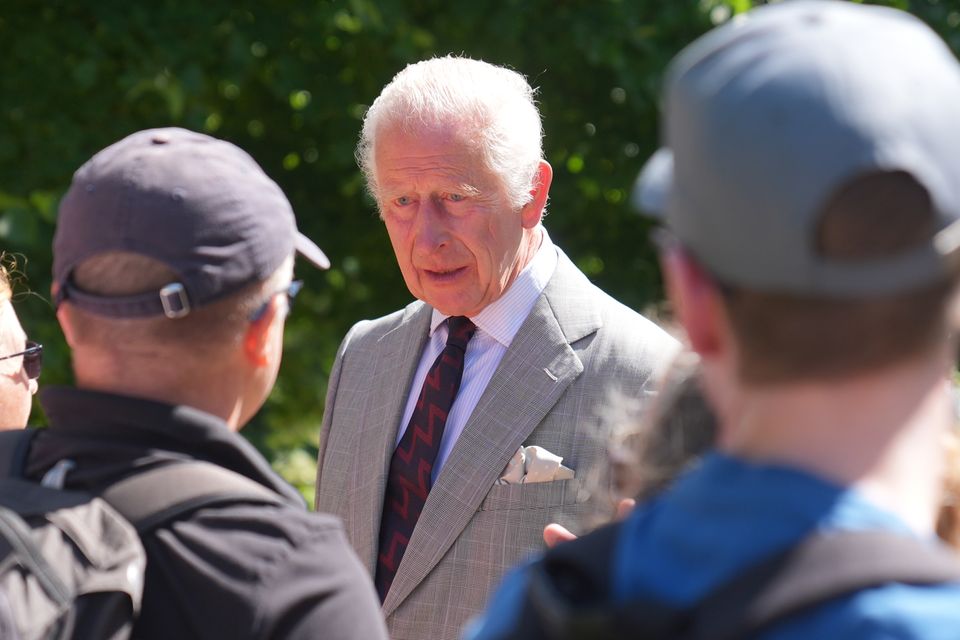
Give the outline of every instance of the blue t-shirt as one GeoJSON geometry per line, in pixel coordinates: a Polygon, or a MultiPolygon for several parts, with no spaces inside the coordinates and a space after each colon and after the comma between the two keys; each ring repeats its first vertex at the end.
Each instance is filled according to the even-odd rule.
{"type": "MultiPolygon", "coordinates": [[[[749,463],[717,452],[707,456],[695,470],[681,478],[671,490],[635,512],[625,524],[615,554],[612,593],[621,600],[645,596],[678,607],[691,605],[753,564],[797,542],[813,530],[885,530],[914,535],[900,518],[875,506],[856,492],[795,469],[749,463]]],[[[960,640],[960,584],[917,586],[895,584],[865,590],[837,599],[775,627],[761,636],[763,640],[805,640],[829,638],[884,640],[890,639],[960,640]]],[[[529,563],[508,574],[483,616],[464,635],[471,640],[494,640],[515,625],[528,580],[529,563]]]]}

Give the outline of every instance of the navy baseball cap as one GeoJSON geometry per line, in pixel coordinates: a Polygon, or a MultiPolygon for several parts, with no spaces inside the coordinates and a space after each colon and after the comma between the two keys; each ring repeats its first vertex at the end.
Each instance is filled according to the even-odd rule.
{"type": "Polygon", "coordinates": [[[649,160],[638,180],[633,200],[641,209],[659,215],[682,244],[721,281],[758,291],[850,297],[891,294],[932,284],[957,271],[960,241],[960,65],[945,43],[920,20],[900,10],[831,0],[797,0],[755,9],[712,31],[682,51],[667,70],[662,137],[664,146],[649,160]],[[868,173],[905,171],[928,192],[935,211],[937,233],[925,245],[890,258],[858,261],[832,259],[818,252],[815,233],[824,207],[845,184],[868,173]]]}
{"type": "Polygon", "coordinates": [[[177,127],[139,131],[97,153],[75,173],[70,188],[61,202],[53,247],[53,275],[57,289],[56,304],[65,301],[99,315],[121,318],[157,316],[179,317],[272,275],[295,251],[321,269],[329,268],[329,261],[320,248],[297,230],[293,209],[280,188],[245,151],[228,142],[177,127]],[[178,278],[157,291],[117,297],[96,295],[79,289],[70,278],[74,269],[84,261],[104,252],[128,252],[144,255],[166,264],[178,278]]]}

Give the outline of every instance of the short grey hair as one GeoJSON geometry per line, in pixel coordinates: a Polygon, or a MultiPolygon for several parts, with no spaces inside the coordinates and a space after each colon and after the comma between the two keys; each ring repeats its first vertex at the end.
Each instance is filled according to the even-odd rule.
{"type": "MultiPolygon", "coordinates": [[[[265,280],[251,283],[224,297],[194,309],[183,318],[170,319],[162,315],[136,318],[114,318],[98,315],[78,307],[72,307],[74,332],[79,341],[117,352],[148,346],[157,351],[171,348],[200,357],[208,357],[210,353],[239,345],[249,325],[250,315],[291,281],[295,256],[291,255],[265,280]]],[[[72,276],[78,288],[86,292],[102,296],[132,295],[157,290],[164,285],[179,280],[179,275],[164,263],[148,256],[132,252],[110,251],[87,258],[74,269],[72,276]]]]}
{"type": "Polygon", "coordinates": [[[535,91],[520,73],[482,61],[463,57],[445,56],[408,65],[394,77],[367,111],[356,153],[357,162],[364,175],[369,192],[377,202],[381,203],[374,160],[377,136],[396,128],[409,132],[446,125],[455,125],[465,128],[488,169],[498,176],[510,203],[518,209],[532,200],[531,192],[542,157],[542,124],[535,100],[535,91]]]}

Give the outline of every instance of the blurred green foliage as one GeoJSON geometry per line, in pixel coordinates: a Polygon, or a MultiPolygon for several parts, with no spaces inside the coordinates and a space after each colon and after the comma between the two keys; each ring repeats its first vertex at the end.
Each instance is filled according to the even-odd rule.
{"type": "MultiPolygon", "coordinates": [[[[629,191],[635,175],[656,144],[658,91],[664,66],[679,49],[707,29],[754,5],[750,0],[503,0],[488,3],[463,0],[228,0],[161,0],[145,3],[111,0],[76,2],[9,0],[0,14],[0,38],[6,54],[0,59],[0,248],[25,255],[27,279],[16,304],[29,333],[48,347],[44,383],[69,382],[69,357],[48,301],[51,242],[57,206],[74,170],[96,151],[136,129],[177,124],[228,139],[249,151],[285,190],[298,214],[300,227],[326,250],[335,265],[327,274],[301,269],[307,285],[288,324],[285,361],[276,390],[245,434],[309,497],[326,381],[338,343],[353,322],[397,309],[410,300],[352,155],[364,110],[393,75],[409,62],[447,53],[463,54],[514,67],[539,87],[547,157],[556,170],[547,225],[554,239],[596,283],[638,310],[660,299],[659,273],[646,234],[649,223],[629,210],[629,191]]],[[[960,7],[955,0],[886,1],[915,12],[936,27],[955,48],[960,47],[960,7]]]]}

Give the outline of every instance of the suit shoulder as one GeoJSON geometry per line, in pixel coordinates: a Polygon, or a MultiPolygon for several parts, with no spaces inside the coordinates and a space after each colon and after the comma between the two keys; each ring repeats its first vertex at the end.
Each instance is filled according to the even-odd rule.
{"type": "Polygon", "coordinates": [[[594,365],[619,371],[621,375],[630,377],[637,376],[644,380],[655,380],[673,361],[681,350],[681,344],[658,325],[635,310],[625,305],[591,283],[589,287],[594,311],[599,317],[599,328],[591,346],[593,356],[590,360],[594,365]]]}
{"type": "Polygon", "coordinates": [[[618,301],[589,280],[561,250],[557,267],[544,293],[566,332],[570,331],[567,337],[574,339],[588,335],[597,328],[604,341],[629,349],[641,348],[645,353],[658,354],[669,357],[679,348],[678,342],[660,327],[636,311],[618,301]]]}
{"type": "Polygon", "coordinates": [[[600,315],[602,323],[601,331],[607,334],[607,338],[624,345],[635,345],[651,352],[659,352],[666,356],[673,356],[680,346],[677,340],[658,325],[637,311],[619,301],[592,283],[588,283],[594,300],[594,307],[600,315]]]}
{"type": "Polygon", "coordinates": [[[623,327],[629,328],[629,331],[618,331],[621,335],[642,341],[649,345],[658,349],[664,349],[668,352],[673,353],[680,347],[679,342],[660,326],[645,316],[601,291],[607,301],[605,323],[618,328],[623,327]]]}
{"type": "Polygon", "coordinates": [[[363,344],[378,340],[388,333],[396,328],[407,318],[421,310],[425,305],[420,301],[415,301],[404,308],[378,318],[361,320],[354,324],[348,332],[344,340],[345,345],[363,344]]]}

